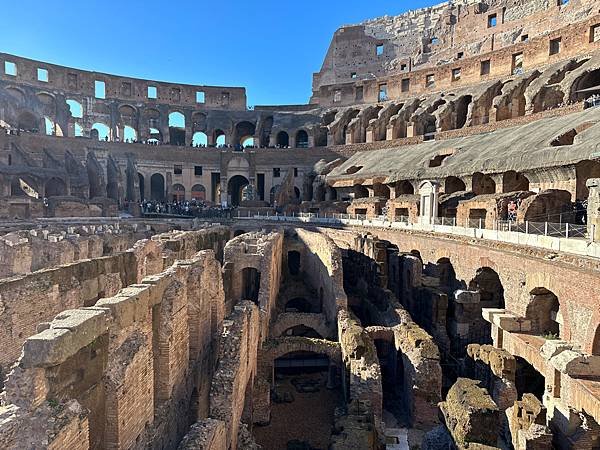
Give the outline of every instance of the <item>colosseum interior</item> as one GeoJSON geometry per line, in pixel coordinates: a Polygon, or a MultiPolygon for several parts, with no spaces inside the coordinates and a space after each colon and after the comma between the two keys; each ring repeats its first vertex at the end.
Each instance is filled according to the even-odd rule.
{"type": "Polygon", "coordinates": [[[175,84],[86,71],[0,53],[0,347],[0,449],[71,450],[177,449],[354,450],[413,449],[600,450],[600,2],[596,0],[458,0],[337,29],[319,71],[313,75],[312,96],[306,105],[247,107],[245,88],[175,84]]]}

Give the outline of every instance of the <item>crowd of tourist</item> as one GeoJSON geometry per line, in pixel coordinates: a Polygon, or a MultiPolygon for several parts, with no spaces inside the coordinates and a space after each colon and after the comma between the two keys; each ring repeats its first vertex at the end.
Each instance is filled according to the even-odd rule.
{"type": "Polygon", "coordinates": [[[175,200],[171,201],[142,200],[140,204],[141,210],[143,214],[172,215],[194,217],[231,217],[234,209],[233,207],[217,206],[211,205],[200,199],[194,199],[190,200],[180,201],[175,200]]]}

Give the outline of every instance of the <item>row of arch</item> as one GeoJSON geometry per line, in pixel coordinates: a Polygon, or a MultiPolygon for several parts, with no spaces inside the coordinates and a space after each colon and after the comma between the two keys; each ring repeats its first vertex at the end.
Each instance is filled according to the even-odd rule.
{"type": "MultiPolygon", "coordinates": [[[[501,174],[493,175],[476,172],[470,177],[449,176],[441,180],[443,192],[449,194],[470,190],[476,195],[482,195],[500,193],[506,193],[518,191],[529,191],[531,182],[528,176],[520,172],[510,170],[501,174]],[[501,188],[496,184],[501,181],[501,188]],[[469,182],[470,186],[465,182],[469,182]]],[[[600,163],[592,160],[582,160],[574,166],[576,179],[575,199],[584,201],[588,196],[587,179],[600,177],[600,163]]],[[[372,187],[373,196],[391,199],[391,190],[393,189],[396,197],[402,195],[412,195],[416,193],[415,184],[407,180],[402,180],[389,185],[376,182],[372,187]]],[[[354,198],[363,198],[371,196],[369,190],[365,185],[357,184],[353,187],[354,198]]]]}

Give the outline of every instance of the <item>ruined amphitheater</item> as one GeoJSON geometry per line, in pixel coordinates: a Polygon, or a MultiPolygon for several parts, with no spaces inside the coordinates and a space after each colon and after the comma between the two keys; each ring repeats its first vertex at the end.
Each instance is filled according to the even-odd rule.
{"type": "Polygon", "coordinates": [[[0,449],[359,450],[408,449],[600,450],[600,2],[596,0],[458,0],[418,10],[340,27],[335,33],[306,105],[247,107],[245,88],[173,84],[80,70],[0,53],[0,449]]]}

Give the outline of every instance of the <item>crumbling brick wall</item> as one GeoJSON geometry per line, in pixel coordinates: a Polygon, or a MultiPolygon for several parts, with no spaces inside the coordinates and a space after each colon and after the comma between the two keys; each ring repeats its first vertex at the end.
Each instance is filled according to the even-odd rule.
{"type": "Polygon", "coordinates": [[[26,340],[20,362],[7,378],[4,405],[20,407],[0,429],[0,443],[6,443],[6,448],[23,448],[25,442],[47,442],[50,449],[71,441],[75,429],[81,430],[78,435],[89,433],[90,439],[80,439],[76,448],[131,448],[142,444],[157,448],[174,448],[187,430],[189,423],[198,418],[189,416],[195,410],[188,408],[194,392],[203,389],[195,384],[209,383],[213,372],[198,373],[199,369],[209,367],[198,363],[209,356],[219,333],[222,318],[212,315],[213,302],[221,304],[216,310],[223,311],[224,295],[220,278],[220,266],[211,249],[199,253],[190,260],[178,263],[160,274],[145,278],[142,283],[122,290],[115,297],[103,299],[93,307],[64,311],[44,331],[26,340]],[[32,432],[28,435],[14,437],[13,426],[32,432]],[[67,414],[70,420],[56,420],[62,414],[67,414]],[[198,330],[205,327],[211,333],[198,334],[198,330]],[[191,338],[204,340],[191,346],[191,338]],[[194,310],[200,313],[190,314],[194,310]]]}

